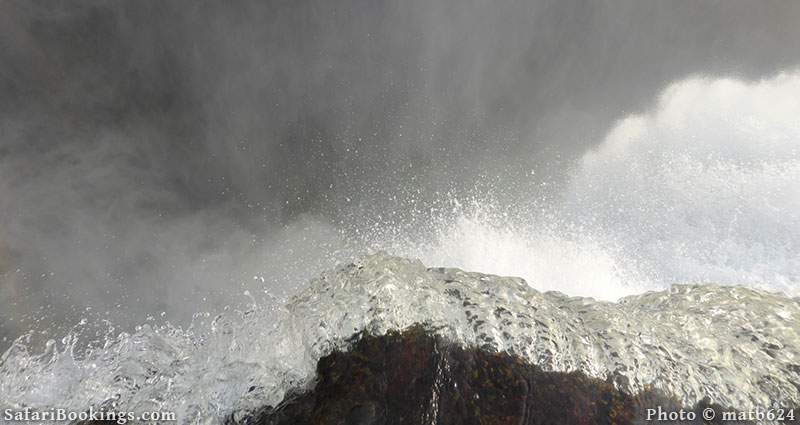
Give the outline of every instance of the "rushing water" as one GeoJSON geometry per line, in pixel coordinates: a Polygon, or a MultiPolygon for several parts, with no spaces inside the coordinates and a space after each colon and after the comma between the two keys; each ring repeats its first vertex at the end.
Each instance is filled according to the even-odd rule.
{"type": "Polygon", "coordinates": [[[534,195],[511,206],[480,200],[433,215],[431,225],[412,231],[380,226],[352,236],[342,258],[361,255],[367,246],[437,265],[526,278],[503,278],[448,269],[427,269],[417,261],[379,254],[317,278],[289,303],[254,300],[246,308],[230,308],[220,314],[197,313],[190,327],[175,327],[153,318],[128,334],[90,317],[64,335],[52,335],[44,351],[36,349],[31,333],[18,339],[0,360],[0,407],[64,408],[77,410],[113,404],[120,410],[176,410],[182,423],[213,422],[233,413],[279,401],[287,389],[308,383],[317,359],[361,329],[380,332],[422,322],[457,341],[518,354],[550,370],[581,370],[598,377],[611,376],[620,387],[635,391],[650,383],[691,403],[704,396],[741,408],[800,403],[800,308],[797,298],[800,278],[800,75],[788,74],[757,82],[701,78],[687,79],[668,88],[651,111],[619,121],[596,151],[586,153],[557,200],[542,204],[534,195]],[[552,290],[619,302],[596,301],[537,290],[552,290]]]}
{"type": "Polygon", "coordinates": [[[609,300],[675,284],[704,282],[748,286],[800,295],[800,119],[800,74],[794,73],[755,82],[697,77],[681,81],[666,88],[650,111],[624,118],[615,124],[598,148],[585,154],[556,200],[542,200],[522,194],[512,206],[479,200],[458,205],[423,234],[390,234],[378,238],[377,248],[432,263],[503,275],[522,276],[536,288],[609,300]]]}
{"type": "Polygon", "coordinates": [[[82,355],[74,354],[74,341],[50,345],[47,352],[33,356],[20,340],[3,358],[0,387],[4,405],[44,408],[55,405],[77,410],[114,404],[120,410],[144,411],[158,409],[176,412],[183,423],[221,420],[225,415],[279,402],[288,388],[309,384],[316,360],[334,348],[346,346],[349,337],[361,330],[377,333],[421,323],[461,344],[515,353],[549,370],[582,370],[596,377],[612,377],[619,387],[635,392],[649,384],[675,395],[688,404],[707,396],[718,402],[746,409],[782,403],[790,406],[800,404],[800,367],[800,300],[746,288],[709,285],[682,285],[663,291],[627,297],[614,303],[533,290],[523,280],[448,269],[428,269],[418,261],[376,254],[316,279],[277,316],[258,310],[227,312],[214,318],[200,318],[190,330],[144,326],[131,335],[124,334],[82,355]]]}

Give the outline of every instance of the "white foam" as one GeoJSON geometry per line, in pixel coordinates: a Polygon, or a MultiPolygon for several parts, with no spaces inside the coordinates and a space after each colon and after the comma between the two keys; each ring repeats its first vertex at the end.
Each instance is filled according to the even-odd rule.
{"type": "Polygon", "coordinates": [[[795,293],[800,282],[800,115],[800,74],[784,74],[771,79],[751,83],[730,79],[693,78],[674,84],[663,92],[656,107],[649,113],[628,117],[620,121],[597,149],[586,154],[565,195],[564,212],[592,226],[637,260],[628,263],[648,271],[651,280],[662,284],[698,281],[748,285],[795,293]]]}
{"type": "Polygon", "coordinates": [[[555,291],[607,300],[615,300],[623,296],[643,292],[647,287],[645,275],[634,276],[635,270],[622,262],[627,260],[621,257],[609,246],[603,246],[587,232],[577,233],[567,230],[562,222],[553,218],[545,219],[530,216],[512,217],[496,214],[498,208],[495,203],[475,201],[467,205],[456,204],[454,210],[436,221],[435,230],[428,235],[395,239],[392,244],[378,243],[380,247],[405,256],[422,259],[426,263],[486,272],[497,275],[522,277],[535,288],[546,291],[555,291]]]}
{"type": "Polygon", "coordinates": [[[693,78],[670,85],[650,112],[621,119],[594,151],[586,153],[572,173],[561,199],[541,213],[535,191],[520,197],[519,205],[510,206],[476,199],[438,218],[434,230],[411,235],[392,233],[389,239],[382,232],[375,246],[401,255],[420,258],[427,263],[522,277],[536,288],[610,300],[675,283],[702,282],[750,286],[797,295],[800,291],[800,74],[784,74],[767,80],[748,82],[731,79],[693,78]]]}

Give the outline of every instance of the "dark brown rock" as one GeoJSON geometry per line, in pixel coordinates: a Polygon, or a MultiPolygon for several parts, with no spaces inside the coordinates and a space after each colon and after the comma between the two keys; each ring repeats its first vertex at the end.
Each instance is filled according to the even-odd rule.
{"type": "MultiPolygon", "coordinates": [[[[681,405],[677,400],[653,390],[632,396],[615,388],[612,382],[589,377],[581,373],[546,372],[516,357],[474,349],[466,349],[429,334],[419,327],[401,333],[393,332],[383,336],[364,335],[346,352],[335,352],[318,361],[316,386],[309,391],[291,394],[277,407],[268,407],[250,415],[242,422],[249,425],[400,425],[538,425],[672,423],[707,423],[702,421],[646,421],[647,409],[659,406],[665,411],[680,411],[681,405]]],[[[702,402],[691,408],[684,408],[684,412],[695,412],[696,416],[709,404],[702,402]]]]}

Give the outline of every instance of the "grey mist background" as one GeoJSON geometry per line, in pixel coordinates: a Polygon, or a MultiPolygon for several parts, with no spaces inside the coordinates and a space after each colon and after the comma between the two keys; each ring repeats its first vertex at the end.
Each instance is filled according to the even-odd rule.
{"type": "Polygon", "coordinates": [[[161,312],[179,324],[195,312],[242,301],[244,291],[267,285],[276,294],[288,293],[319,268],[337,260],[344,234],[384,219],[400,223],[422,213],[446,192],[471,191],[488,181],[518,197],[541,181],[560,181],[571,161],[602,140],[605,131],[624,115],[645,110],[668,83],[693,74],[761,78],[796,66],[800,58],[800,2],[787,1],[572,1],[380,0],[208,1],[0,1],[0,349],[26,329],[64,326],[89,313],[129,326],[161,312]]]}

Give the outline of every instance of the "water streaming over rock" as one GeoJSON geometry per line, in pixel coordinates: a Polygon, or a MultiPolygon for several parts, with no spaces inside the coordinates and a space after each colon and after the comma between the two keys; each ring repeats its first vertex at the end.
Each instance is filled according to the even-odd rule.
{"type": "Polygon", "coordinates": [[[0,401],[4,406],[45,408],[55,406],[84,410],[90,405],[137,411],[157,409],[176,411],[182,423],[218,421],[233,413],[279,403],[288,389],[310,384],[317,359],[334,349],[346,347],[353,334],[363,331],[378,334],[419,324],[466,346],[516,354],[547,370],[564,371],[580,370],[594,377],[611,378],[619,388],[636,393],[649,384],[691,405],[706,396],[722,404],[744,409],[782,404],[791,406],[800,403],[800,300],[742,287],[707,285],[676,285],[668,290],[627,297],[615,303],[534,290],[521,279],[488,275],[447,268],[427,268],[418,261],[378,254],[319,276],[280,312],[253,310],[226,313],[210,320],[199,320],[191,329],[143,326],[135,334],[124,334],[84,354],[74,353],[74,339],[50,344],[46,353],[29,353],[22,338],[4,355],[0,372],[0,401]]]}

